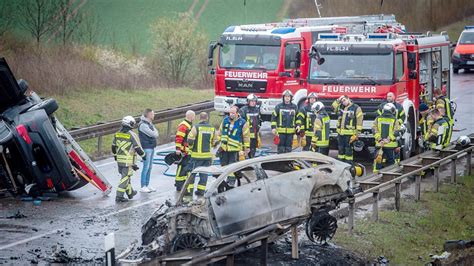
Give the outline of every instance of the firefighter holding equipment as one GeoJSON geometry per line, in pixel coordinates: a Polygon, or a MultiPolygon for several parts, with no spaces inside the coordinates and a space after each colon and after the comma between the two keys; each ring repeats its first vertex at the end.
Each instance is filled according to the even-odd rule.
{"type": "Polygon", "coordinates": [[[376,148],[374,158],[375,158],[373,171],[376,173],[383,167],[389,166],[395,163],[394,150],[398,147],[397,138],[398,132],[400,129],[399,120],[396,118],[397,110],[394,104],[388,102],[383,108],[382,114],[377,117],[374,121],[373,126],[373,131],[375,139],[375,144],[376,148]]]}
{"type": "Polygon", "coordinates": [[[335,111],[337,109],[338,118],[336,130],[338,134],[338,148],[339,152],[337,158],[342,161],[352,164],[353,162],[353,150],[352,143],[358,139],[358,134],[362,131],[363,117],[363,113],[361,108],[356,104],[352,102],[348,96],[344,95],[334,101],[332,105],[335,111]]]}
{"type": "Polygon", "coordinates": [[[330,124],[330,118],[326,111],[323,103],[318,101],[312,105],[312,110],[316,116],[314,122],[314,133],[312,137],[311,142],[312,150],[320,153],[325,155],[329,155],[329,146],[330,124]]]}
{"type": "Polygon", "coordinates": [[[297,110],[297,106],[292,103],[293,93],[289,90],[284,90],[282,97],[282,103],[276,105],[275,109],[272,115],[271,122],[272,134],[278,137],[279,142],[277,148],[277,153],[287,153],[292,151],[292,146],[293,138],[296,132],[300,131],[300,125],[296,122],[297,110]]]}
{"type": "MultiPolygon", "coordinates": [[[[217,143],[216,133],[214,128],[209,123],[209,116],[205,111],[199,114],[200,122],[192,127],[188,137],[188,144],[191,152],[190,155],[191,159],[190,163],[191,167],[190,172],[198,167],[205,166],[210,166],[212,163],[212,149],[217,143]]],[[[208,176],[201,173],[199,176],[199,180],[195,194],[199,196],[204,195],[208,176]]],[[[191,179],[186,192],[186,196],[191,196],[194,189],[194,176],[190,175],[191,179]]]]}
{"type": "Polygon", "coordinates": [[[181,191],[183,185],[186,180],[187,176],[189,172],[189,163],[190,159],[188,155],[189,155],[189,149],[187,139],[192,127],[192,124],[195,118],[195,112],[191,110],[186,111],[185,119],[178,125],[177,132],[175,138],[176,155],[183,157],[178,164],[176,173],[175,184],[176,189],[178,192],[181,191]]]}
{"type": "MultiPolygon", "coordinates": [[[[221,166],[229,165],[239,160],[239,155],[243,153],[247,155],[250,151],[250,132],[249,127],[245,119],[241,118],[238,113],[238,106],[232,106],[229,111],[229,115],[224,118],[217,133],[218,140],[221,144],[218,152],[220,155],[220,160],[221,166]]],[[[235,187],[235,176],[230,175],[227,180],[227,185],[230,187],[235,187]]]]}
{"type": "Polygon", "coordinates": [[[314,122],[316,115],[312,109],[313,104],[317,102],[317,95],[315,92],[311,92],[308,96],[308,103],[301,108],[300,109],[297,115],[297,124],[301,125],[300,133],[305,139],[303,147],[303,151],[309,151],[311,147],[311,142],[314,135],[314,122]]]}
{"type": "MultiPolygon", "coordinates": [[[[406,117],[406,115],[403,106],[399,103],[395,101],[395,96],[393,92],[389,92],[386,97],[386,101],[380,104],[377,110],[377,114],[378,116],[382,115],[383,111],[383,109],[386,103],[391,103],[395,106],[396,110],[395,116],[398,121],[399,125],[404,125],[406,117]]],[[[400,149],[403,145],[403,138],[400,138],[399,141],[398,146],[395,153],[395,162],[398,164],[400,161],[400,149]]]]}
{"type": "Polygon", "coordinates": [[[430,114],[433,120],[433,123],[430,128],[425,139],[428,143],[429,148],[434,149],[440,149],[444,148],[448,146],[449,142],[446,142],[446,139],[449,135],[449,124],[438,109],[434,109],[430,114]]]}
{"type": "Polygon", "coordinates": [[[454,124],[454,116],[455,110],[449,98],[444,95],[443,94],[442,90],[438,88],[434,91],[435,101],[435,108],[439,110],[444,118],[448,123],[449,127],[447,136],[445,138],[445,142],[449,144],[450,140],[451,140],[454,124]]]}
{"type": "Polygon", "coordinates": [[[254,158],[260,139],[260,133],[259,133],[262,121],[260,113],[260,109],[258,105],[257,107],[258,97],[254,94],[249,94],[247,97],[247,105],[240,109],[240,116],[246,120],[249,127],[250,133],[250,151],[248,155],[249,158],[254,158]]]}
{"type": "Polygon", "coordinates": [[[136,164],[136,153],[144,160],[146,159],[146,155],[140,144],[138,137],[132,130],[135,126],[136,122],[132,116],[125,116],[122,120],[122,126],[119,132],[115,133],[111,149],[118,166],[118,170],[121,176],[116,195],[116,202],[125,202],[134,197],[138,193],[132,188],[130,179],[133,174],[133,172],[139,169],[136,164]],[[126,194],[128,199],[123,196],[126,194]]]}
{"type": "Polygon", "coordinates": [[[425,147],[424,146],[425,139],[428,133],[428,131],[431,126],[433,122],[430,115],[429,114],[430,110],[427,104],[423,103],[420,103],[419,108],[419,116],[420,116],[418,124],[419,124],[418,133],[418,144],[420,148],[420,153],[424,151],[425,147]]]}

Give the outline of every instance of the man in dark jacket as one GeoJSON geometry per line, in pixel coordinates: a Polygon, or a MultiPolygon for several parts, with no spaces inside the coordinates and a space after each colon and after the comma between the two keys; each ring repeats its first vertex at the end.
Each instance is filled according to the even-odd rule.
{"type": "Polygon", "coordinates": [[[259,132],[261,125],[262,121],[260,113],[260,109],[257,105],[258,97],[254,94],[249,94],[247,97],[247,105],[242,107],[240,110],[240,116],[247,121],[249,127],[250,133],[250,151],[247,157],[251,158],[255,157],[255,155],[259,140],[259,132]]]}
{"type": "Polygon", "coordinates": [[[279,141],[277,149],[277,153],[287,153],[292,151],[292,143],[295,132],[299,131],[300,127],[296,120],[297,110],[298,109],[296,105],[292,103],[293,93],[289,90],[285,90],[282,96],[283,100],[281,104],[276,105],[275,109],[272,115],[271,122],[272,134],[279,137],[279,141]]]}
{"type": "Polygon", "coordinates": [[[148,193],[156,190],[149,185],[150,177],[153,163],[154,149],[157,145],[157,139],[159,135],[158,131],[152,122],[154,118],[154,111],[150,109],[145,109],[144,113],[141,117],[141,120],[138,127],[138,134],[142,148],[144,149],[146,156],[146,160],[143,161],[143,167],[141,175],[141,192],[148,193]]]}

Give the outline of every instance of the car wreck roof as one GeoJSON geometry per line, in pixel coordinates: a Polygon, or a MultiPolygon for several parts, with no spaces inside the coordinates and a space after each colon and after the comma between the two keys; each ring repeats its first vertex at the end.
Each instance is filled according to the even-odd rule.
{"type": "Polygon", "coordinates": [[[257,163],[273,161],[285,160],[289,160],[293,159],[326,161],[328,163],[338,164],[343,167],[350,166],[333,158],[317,153],[309,151],[304,152],[296,152],[280,154],[275,154],[266,156],[258,157],[241,161],[225,166],[219,166],[215,165],[207,167],[198,167],[191,172],[196,173],[207,173],[216,176],[221,174],[229,170],[243,167],[257,163]]]}

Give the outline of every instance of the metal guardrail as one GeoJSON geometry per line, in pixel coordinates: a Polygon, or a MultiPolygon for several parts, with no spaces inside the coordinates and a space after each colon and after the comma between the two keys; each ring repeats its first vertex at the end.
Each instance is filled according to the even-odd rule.
{"type": "MultiPolygon", "coordinates": [[[[415,200],[419,201],[421,198],[421,185],[422,173],[434,168],[434,191],[439,192],[440,176],[440,166],[450,163],[451,169],[451,183],[457,183],[456,165],[462,158],[466,157],[466,165],[467,175],[472,175],[472,155],[474,148],[473,144],[465,148],[456,148],[454,143],[445,149],[437,151],[435,150],[426,152],[405,161],[402,161],[400,166],[394,166],[383,169],[378,173],[370,175],[365,179],[359,182],[360,186],[368,188],[362,192],[358,193],[348,200],[348,206],[349,214],[348,218],[349,234],[353,234],[354,225],[355,205],[356,199],[360,199],[365,195],[372,194],[372,221],[378,221],[378,214],[380,195],[383,189],[388,189],[395,184],[395,210],[400,211],[401,185],[404,179],[415,176],[415,200]]],[[[474,134],[470,134],[471,143],[474,143],[474,134]]]]}
{"type": "MultiPolygon", "coordinates": [[[[188,110],[192,110],[196,112],[212,111],[214,107],[214,104],[212,100],[196,103],[190,104],[178,107],[161,110],[155,112],[155,118],[153,122],[154,124],[165,122],[170,122],[177,119],[182,118],[188,110]]],[[[115,120],[110,122],[93,125],[80,128],[74,128],[69,131],[70,135],[77,141],[85,140],[89,139],[103,136],[115,133],[119,129],[121,125],[121,120],[115,120]]],[[[136,121],[138,122],[141,116],[135,116],[136,121]]]]}

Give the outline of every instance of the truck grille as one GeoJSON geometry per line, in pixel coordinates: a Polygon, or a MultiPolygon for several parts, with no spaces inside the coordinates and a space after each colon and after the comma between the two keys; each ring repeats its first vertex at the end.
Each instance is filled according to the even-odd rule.
{"type": "Polygon", "coordinates": [[[253,92],[262,93],[266,91],[267,84],[266,80],[259,81],[261,80],[256,80],[234,79],[226,79],[225,82],[226,89],[227,91],[240,92],[253,92]]]}

